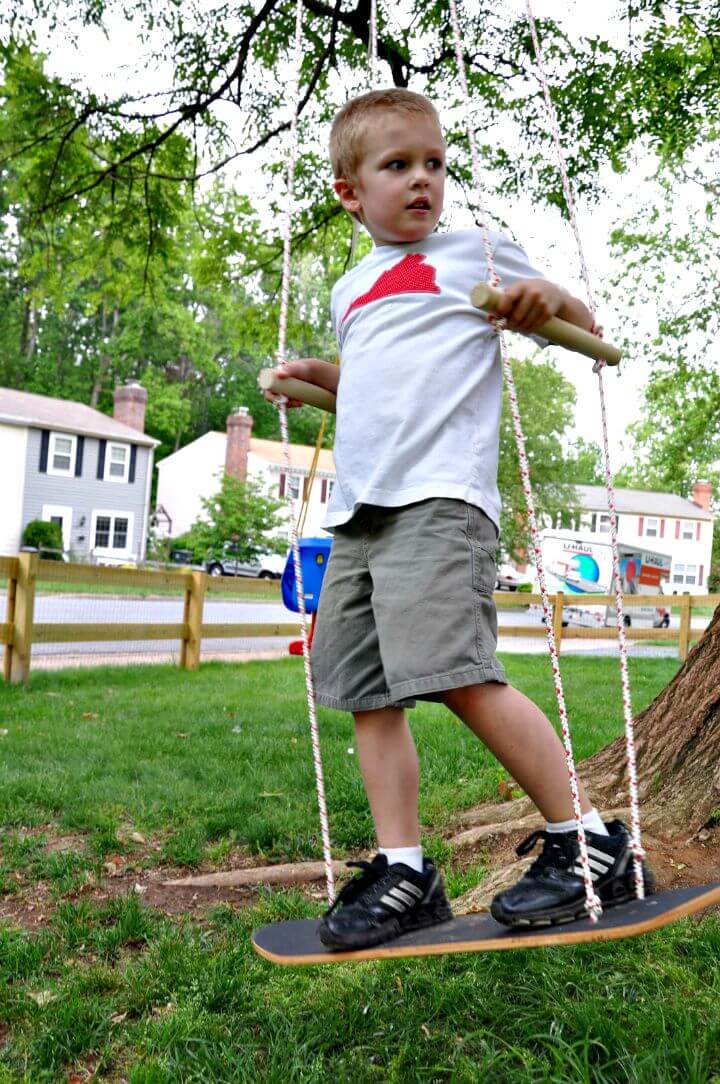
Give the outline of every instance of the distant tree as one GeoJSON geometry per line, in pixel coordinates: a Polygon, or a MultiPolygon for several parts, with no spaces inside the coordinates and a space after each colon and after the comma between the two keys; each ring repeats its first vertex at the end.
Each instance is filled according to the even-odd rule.
{"type": "MultiPolygon", "coordinates": [[[[575,389],[551,361],[532,359],[512,362],[538,519],[553,522],[561,515],[574,513],[577,503],[574,491],[567,477],[567,459],[564,447],[567,432],[572,425],[576,396],[575,389]]],[[[523,558],[528,550],[529,530],[508,396],[505,390],[501,422],[498,484],[502,501],[501,522],[501,547],[503,556],[513,559],[523,558]]]]}
{"type": "Polygon", "coordinates": [[[203,559],[211,553],[219,554],[227,543],[232,544],[233,554],[243,560],[251,559],[258,551],[286,552],[287,537],[279,537],[278,532],[286,521],[285,502],[267,496],[264,486],[252,478],[241,481],[225,473],[219,493],[202,501],[204,516],[200,517],[183,537],[183,547],[191,549],[196,560],[203,559]]]}
{"type": "Polygon", "coordinates": [[[577,485],[602,485],[606,482],[601,448],[594,442],[585,440],[581,437],[577,437],[566,454],[563,472],[563,476],[566,482],[577,485]]]}
{"type": "Polygon", "coordinates": [[[711,565],[708,580],[708,585],[710,593],[716,593],[720,592],[720,519],[716,519],[714,522],[713,545],[711,557],[711,565]]]}

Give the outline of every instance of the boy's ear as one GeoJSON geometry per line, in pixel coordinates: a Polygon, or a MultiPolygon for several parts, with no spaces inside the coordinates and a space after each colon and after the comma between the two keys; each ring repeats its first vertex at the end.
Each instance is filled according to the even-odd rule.
{"type": "Polygon", "coordinates": [[[344,178],[337,178],[334,183],[334,189],[344,209],[349,212],[357,214],[361,209],[361,205],[356,193],[355,185],[350,181],[344,178]]]}

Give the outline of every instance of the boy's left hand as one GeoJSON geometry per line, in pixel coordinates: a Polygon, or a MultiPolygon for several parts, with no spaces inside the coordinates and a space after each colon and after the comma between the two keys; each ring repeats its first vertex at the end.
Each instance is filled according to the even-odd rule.
{"type": "Polygon", "coordinates": [[[510,330],[526,333],[534,332],[552,317],[558,314],[568,296],[567,292],[561,287],[545,279],[536,278],[517,281],[503,291],[503,296],[495,314],[495,318],[503,318],[510,330]]]}

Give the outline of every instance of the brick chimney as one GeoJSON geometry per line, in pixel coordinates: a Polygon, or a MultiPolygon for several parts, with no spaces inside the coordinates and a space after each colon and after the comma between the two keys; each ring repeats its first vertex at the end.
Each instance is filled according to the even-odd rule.
{"type": "Polygon", "coordinates": [[[701,482],[697,482],[693,485],[692,494],[692,501],[706,511],[710,511],[711,507],[712,493],[712,487],[709,483],[701,482]]]}
{"type": "Polygon", "coordinates": [[[125,385],[117,387],[114,392],[114,402],[113,415],[114,419],[139,431],[144,433],[145,415],[148,392],[141,384],[134,380],[125,385]]]}
{"type": "Polygon", "coordinates": [[[253,420],[247,407],[240,407],[227,418],[227,435],[225,465],[225,473],[241,481],[247,479],[248,457],[253,420]]]}

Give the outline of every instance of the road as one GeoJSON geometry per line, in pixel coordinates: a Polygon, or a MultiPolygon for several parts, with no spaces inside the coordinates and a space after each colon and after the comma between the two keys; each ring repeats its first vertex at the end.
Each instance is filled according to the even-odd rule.
{"type": "MultiPolygon", "coordinates": [[[[152,598],[136,599],[120,596],[48,595],[36,597],[35,618],[36,623],[128,623],[147,624],[178,623],[182,621],[183,603],[181,599],[152,598]]],[[[33,645],[33,664],[52,666],[131,661],[177,661],[180,647],[178,640],[81,643],[37,643],[33,645]]],[[[255,602],[228,600],[205,600],[204,623],[299,623],[299,615],[290,612],[279,602],[255,602]]],[[[277,656],[286,654],[289,638],[255,637],[251,639],[203,639],[203,658],[238,658],[252,656],[277,656]]],[[[524,610],[508,609],[500,612],[498,650],[516,653],[543,653],[548,649],[544,637],[502,636],[502,626],[537,627],[538,621],[524,610]]],[[[562,653],[615,655],[618,646],[614,640],[569,640],[562,643],[562,653]]],[[[629,650],[634,655],[672,657],[677,655],[676,644],[669,643],[651,644],[629,641],[629,650]]],[[[708,618],[697,617],[692,620],[693,629],[702,629],[708,624],[708,618]]],[[[5,594],[0,592],[0,616],[5,614],[5,594]]],[[[679,620],[673,617],[671,624],[676,628],[679,620]]]]}

